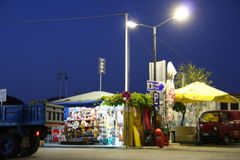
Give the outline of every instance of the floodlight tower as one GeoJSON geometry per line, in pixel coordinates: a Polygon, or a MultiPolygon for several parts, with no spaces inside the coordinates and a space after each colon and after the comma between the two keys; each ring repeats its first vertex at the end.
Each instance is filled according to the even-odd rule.
{"type": "Polygon", "coordinates": [[[100,82],[99,85],[100,83],[99,91],[102,91],[102,75],[106,73],[106,59],[104,58],[99,58],[98,62],[99,66],[98,69],[100,77],[99,76],[100,80],[100,82]]]}

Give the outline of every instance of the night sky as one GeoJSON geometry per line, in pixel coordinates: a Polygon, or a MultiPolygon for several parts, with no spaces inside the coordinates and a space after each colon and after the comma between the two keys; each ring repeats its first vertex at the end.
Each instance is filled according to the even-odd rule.
{"type": "MultiPolygon", "coordinates": [[[[191,6],[192,16],[190,20],[184,23],[170,21],[157,29],[157,60],[172,61],[176,68],[180,63],[192,63],[213,73],[211,79],[216,88],[232,93],[240,93],[240,74],[239,70],[240,54],[240,0],[190,0],[186,1],[172,0],[89,0],[85,1],[81,0],[0,0],[0,67],[1,71],[0,88],[6,88],[9,95],[14,96],[26,102],[35,99],[45,99],[51,97],[59,96],[59,81],[56,76],[59,71],[64,72],[69,77],[66,81],[67,87],[67,96],[73,96],[76,92],[83,93],[99,90],[98,57],[106,58],[106,73],[103,77],[102,90],[118,94],[124,90],[124,16],[114,14],[119,13],[128,13],[131,20],[152,26],[159,24],[171,16],[173,7],[180,2],[184,2],[191,6]]],[[[153,60],[153,37],[150,29],[140,27],[134,30],[129,30],[131,52],[130,91],[146,93],[146,82],[148,78],[148,63],[153,60]]],[[[61,95],[65,96],[66,92],[63,87],[61,95]]]]}

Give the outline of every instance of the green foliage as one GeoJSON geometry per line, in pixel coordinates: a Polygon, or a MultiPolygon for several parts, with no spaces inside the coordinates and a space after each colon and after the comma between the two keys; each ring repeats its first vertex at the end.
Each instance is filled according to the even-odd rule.
{"type": "Polygon", "coordinates": [[[175,110],[177,112],[181,112],[182,114],[181,126],[183,126],[184,120],[185,119],[186,107],[182,102],[175,102],[174,107],[173,105],[173,110],[175,110]]]}
{"type": "Polygon", "coordinates": [[[152,99],[150,95],[151,94],[142,94],[134,92],[134,93],[131,94],[131,97],[129,101],[129,105],[133,107],[148,107],[152,106],[152,99]]]}
{"type": "Polygon", "coordinates": [[[175,102],[174,107],[173,105],[173,110],[175,110],[177,112],[185,113],[186,111],[186,106],[181,102],[175,102]]]}
{"type": "Polygon", "coordinates": [[[104,96],[100,99],[103,101],[103,105],[114,106],[116,106],[124,104],[124,102],[123,98],[121,94],[115,94],[112,96],[104,96]]]}
{"type": "Polygon", "coordinates": [[[206,69],[204,68],[197,68],[196,65],[190,64],[180,64],[178,68],[178,72],[176,76],[175,84],[176,88],[178,88],[183,87],[193,82],[200,81],[198,82],[203,82],[209,85],[213,84],[212,83],[211,79],[210,81],[209,79],[212,73],[210,71],[206,71],[206,69]]]}
{"type": "MultiPolygon", "coordinates": [[[[134,93],[131,94],[131,97],[128,102],[128,105],[132,107],[151,107],[152,105],[152,96],[149,94],[142,94],[134,92],[134,93]]],[[[103,105],[114,106],[121,105],[125,103],[125,102],[123,98],[122,94],[116,94],[112,96],[105,96],[100,99],[103,101],[103,105]]]]}

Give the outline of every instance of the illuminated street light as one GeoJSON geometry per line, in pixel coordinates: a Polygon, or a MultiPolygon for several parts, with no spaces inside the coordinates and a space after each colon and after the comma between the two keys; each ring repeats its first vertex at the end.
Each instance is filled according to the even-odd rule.
{"type": "Polygon", "coordinates": [[[183,21],[187,20],[190,16],[190,11],[188,7],[184,6],[179,6],[181,7],[176,8],[174,12],[174,14],[172,18],[178,20],[179,21],[183,21]]]}
{"type": "Polygon", "coordinates": [[[133,21],[129,21],[126,23],[127,27],[131,28],[135,28],[139,25],[133,21]]]}
{"type": "MultiPolygon", "coordinates": [[[[128,16],[126,13],[125,18],[125,91],[128,91],[129,87],[129,54],[130,56],[129,49],[129,43],[128,32],[128,28],[136,28],[137,26],[141,26],[146,27],[152,29],[153,33],[153,39],[154,49],[153,47],[154,55],[154,67],[153,72],[154,70],[153,79],[155,82],[156,80],[156,67],[157,55],[156,42],[157,32],[157,28],[161,26],[167,22],[171,20],[174,20],[183,21],[189,18],[190,16],[190,10],[185,6],[181,6],[177,8],[176,8],[173,15],[161,23],[157,25],[153,26],[151,26],[134,22],[132,21],[128,21],[128,16]]],[[[156,115],[155,106],[154,109],[154,127],[156,127],[156,115]]]]}
{"type": "Polygon", "coordinates": [[[174,12],[173,16],[167,19],[161,23],[157,25],[153,26],[151,26],[134,22],[135,21],[126,21],[126,27],[127,25],[126,29],[126,31],[128,27],[133,29],[137,27],[137,26],[141,26],[145,27],[150,28],[153,30],[153,34],[154,50],[154,79],[152,80],[156,81],[156,58],[157,60],[156,53],[156,29],[161,26],[167,22],[171,20],[175,20],[182,21],[187,20],[190,16],[190,11],[188,7],[184,6],[180,6],[176,8],[174,12]]]}

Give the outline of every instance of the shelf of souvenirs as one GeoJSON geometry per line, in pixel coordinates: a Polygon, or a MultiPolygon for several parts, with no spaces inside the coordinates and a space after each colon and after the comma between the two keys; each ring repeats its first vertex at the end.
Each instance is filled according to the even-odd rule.
{"type": "Polygon", "coordinates": [[[98,119],[95,118],[87,118],[89,119],[83,118],[79,118],[81,119],[67,119],[67,121],[93,121],[98,119]]]}

